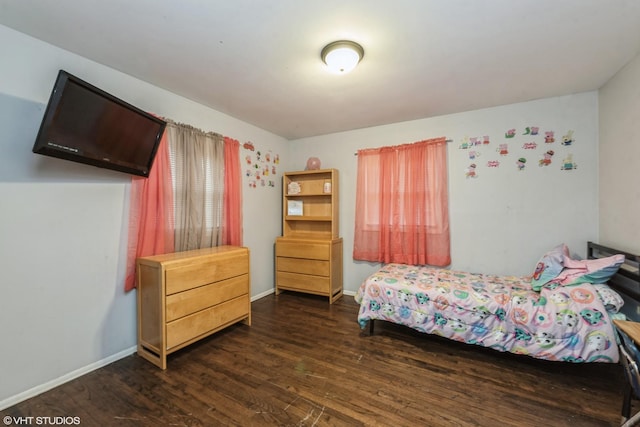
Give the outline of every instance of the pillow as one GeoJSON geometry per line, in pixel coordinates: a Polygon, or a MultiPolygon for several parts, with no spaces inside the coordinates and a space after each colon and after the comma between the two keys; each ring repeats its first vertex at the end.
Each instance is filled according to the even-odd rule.
{"type": "Polygon", "coordinates": [[[603,258],[583,260],[575,260],[565,257],[564,262],[565,269],[554,281],[566,286],[575,285],[583,283],[605,283],[616,273],[625,260],[625,255],[619,254],[603,258]]]}
{"type": "Polygon", "coordinates": [[[536,265],[532,278],[531,283],[533,290],[538,291],[546,284],[558,276],[565,266],[563,265],[565,257],[569,258],[569,250],[565,244],[560,244],[542,256],[536,265]]]}
{"type": "Polygon", "coordinates": [[[597,293],[604,304],[606,309],[610,313],[618,313],[624,304],[624,301],[621,296],[607,285],[605,284],[594,284],[597,293]]]}

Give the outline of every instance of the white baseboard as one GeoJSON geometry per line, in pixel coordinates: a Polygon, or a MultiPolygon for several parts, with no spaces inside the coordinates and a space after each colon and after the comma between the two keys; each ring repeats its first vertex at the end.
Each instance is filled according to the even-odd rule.
{"type": "MultiPolygon", "coordinates": [[[[275,292],[275,288],[270,289],[264,292],[251,297],[251,302],[253,302],[259,299],[267,296],[274,293],[275,292]]],[[[343,290],[343,295],[351,296],[355,296],[357,292],[353,291],[343,290]]]]}
{"type": "Polygon", "coordinates": [[[60,377],[40,385],[8,398],[0,401],[0,410],[2,410],[43,393],[72,380],[100,368],[125,357],[129,356],[137,351],[137,346],[133,346],[110,356],[64,375],[60,377]]]}
{"type": "MultiPolygon", "coordinates": [[[[275,292],[275,288],[263,292],[252,297],[251,298],[251,302],[253,302],[259,299],[267,296],[274,293],[275,292]]],[[[355,296],[357,292],[353,291],[343,290],[343,295],[351,296],[355,296]]]]}
{"type": "Polygon", "coordinates": [[[250,298],[251,302],[253,302],[257,300],[267,296],[274,293],[275,292],[275,288],[273,288],[259,294],[255,295],[250,298]]]}

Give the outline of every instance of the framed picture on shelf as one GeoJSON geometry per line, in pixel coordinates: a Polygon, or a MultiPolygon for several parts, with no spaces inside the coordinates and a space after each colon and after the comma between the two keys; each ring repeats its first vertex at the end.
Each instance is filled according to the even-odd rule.
{"type": "Polygon", "coordinates": [[[288,201],[287,202],[287,215],[292,216],[299,216],[303,215],[303,202],[301,201],[294,200],[290,200],[288,201]]]}
{"type": "Polygon", "coordinates": [[[299,183],[297,182],[291,182],[288,184],[287,193],[287,194],[291,195],[295,195],[300,194],[301,190],[301,187],[299,183]]]}

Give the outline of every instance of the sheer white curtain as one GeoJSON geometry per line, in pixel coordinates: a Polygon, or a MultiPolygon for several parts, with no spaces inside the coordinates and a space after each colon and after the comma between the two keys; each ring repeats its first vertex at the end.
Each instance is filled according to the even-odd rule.
{"type": "Polygon", "coordinates": [[[171,169],[173,178],[175,217],[175,251],[182,251],[222,245],[223,233],[224,156],[224,136],[215,133],[202,131],[187,125],[172,123],[167,124],[171,169]]]}

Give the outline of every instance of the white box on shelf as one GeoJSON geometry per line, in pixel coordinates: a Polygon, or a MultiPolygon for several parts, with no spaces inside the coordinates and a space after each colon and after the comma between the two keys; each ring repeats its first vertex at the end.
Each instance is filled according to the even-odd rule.
{"type": "Polygon", "coordinates": [[[303,215],[303,203],[302,201],[294,200],[289,200],[287,203],[287,215],[292,216],[299,216],[303,215]]]}

